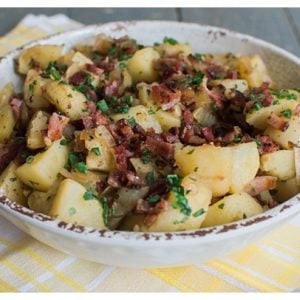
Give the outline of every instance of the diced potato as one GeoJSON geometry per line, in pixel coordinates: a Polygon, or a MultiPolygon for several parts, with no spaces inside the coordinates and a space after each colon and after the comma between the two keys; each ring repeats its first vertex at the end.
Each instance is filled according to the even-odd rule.
{"type": "Polygon", "coordinates": [[[248,83],[250,87],[254,88],[256,87],[260,87],[264,82],[268,82],[272,83],[272,81],[269,75],[266,67],[263,61],[259,55],[254,55],[252,56],[242,56],[237,58],[238,68],[238,70],[242,78],[243,79],[247,80],[248,83]]]}
{"type": "Polygon", "coordinates": [[[269,116],[273,113],[277,114],[275,115],[280,115],[281,112],[287,109],[294,110],[299,103],[298,101],[292,100],[280,99],[275,102],[276,104],[260,108],[261,109],[257,110],[254,109],[246,113],[246,122],[251,125],[259,129],[265,129],[268,125],[267,120],[269,116]]]}
{"type": "Polygon", "coordinates": [[[45,68],[47,67],[50,62],[53,62],[59,59],[61,55],[63,47],[62,46],[52,45],[38,45],[24,50],[21,54],[18,59],[18,72],[22,74],[26,74],[33,66],[37,65],[44,69],[45,68]]]}
{"type": "Polygon", "coordinates": [[[16,171],[17,177],[24,183],[34,189],[45,192],[49,190],[56,180],[59,173],[66,163],[68,158],[68,147],[60,144],[60,140],[52,142],[51,146],[45,151],[39,153],[34,156],[32,161],[27,162],[20,166],[16,171]]]}
{"type": "Polygon", "coordinates": [[[49,214],[54,217],[62,221],[70,223],[75,223],[79,225],[85,226],[97,229],[104,229],[105,227],[103,219],[103,210],[101,205],[98,200],[94,199],[89,200],[85,200],[84,197],[86,190],[82,185],[70,179],[64,179],[61,183],[55,196],[53,200],[53,204],[49,214]]]}
{"type": "Polygon", "coordinates": [[[295,177],[294,177],[284,181],[278,181],[277,184],[276,188],[277,192],[275,196],[275,199],[280,202],[283,202],[291,198],[299,193],[300,193],[300,187],[298,184],[297,186],[297,181],[295,177]]]}
{"type": "Polygon", "coordinates": [[[176,116],[173,112],[163,111],[164,110],[160,110],[154,113],[155,118],[159,121],[159,122],[163,130],[166,131],[173,127],[180,127],[181,125],[181,120],[180,116],[176,116]]]}
{"type": "Polygon", "coordinates": [[[114,156],[111,145],[110,145],[108,140],[106,140],[105,135],[100,135],[98,129],[98,134],[96,134],[97,129],[84,130],[80,135],[80,140],[84,140],[85,146],[88,152],[86,159],[86,164],[89,170],[94,170],[103,171],[107,172],[111,170],[115,167],[115,161],[114,156]]]}
{"type": "Polygon", "coordinates": [[[146,179],[148,173],[153,172],[154,178],[155,179],[157,174],[155,171],[155,167],[154,163],[149,162],[149,163],[144,164],[140,158],[130,158],[130,161],[134,168],[138,176],[142,178],[142,179],[146,179]]]}
{"type": "Polygon", "coordinates": [[[271,153],[267,153],[262,155],[260,161],[261,162],[260,169],[267,174],[273,176],[278,177],[279,180],[286,180],[295,177],[295,163],[294,154],[293,150],[279,150],[271,153]]]}
{"type": "Polygon", "coordinates": [[[14,116],[12,108],[10,105],[11,104],[5,104],[1,107],[0,108],[0,143],[5,143],[11,137],[14,127],[16,123],[16,120],[14,116]]]}
{"type": "Polygon", "coordinates": [[[44,139],[44,136],[42,132],[43,130],[47,130],[48,126],[49,114],[46,113],[42,111],[37,111],[33,116],[28,126],[27,133],[27,147],[30,149],[37,149],[42,148],[46,146],[44,139]]]}
{"type": "Polygon", "coordinates": [[[180,208],[173,208],[174,204],[176,205],[177,200],[175,194],[171,191],[168,197],[169,205],[168,210],[164,211],[158,215],[157,219],[151,226],[147,226],[143,223],[139,225],[140,231],[159,232],[168,232],[184,230],[190,230],[200,228],[201,225],[206,215],[212,196],[210,189],[196,180],[189,177],[191,176],[187,176],[183,179],[181,184],[185,191],[185,195],[188,201],[188,205],[192,210],[189,216],[186,215],[181,212],[180,208]]]}
{"type": "Polygon", "coordinates": [[[268,135],[276,142],[285,149],[289,149],[292,148],[292,144],[294,144],[298,147],[300,147],[300,115],[295,115],[297,116],[292,116],[290,120],[288,120],[289,127],[284,131],[281,131],[270,126],[265,130],[265,134],[268,135]]]}
{"type": "Polygon", "coordinates": [[[210,81],[210,85],[213,86],[217,86],[222,85],[225,89],[225,95],[227,98],[230,94],[232,90],[236,90],[242,93],[244,93],[247,89],[248,91],[248,84],[246,80],[236,79],[226,79],[222,80],[216,80],[210,81]]]}
{"type": "Polygon", "coordinates": [[[243,191],[244,189],[255,177],[259,168],[260,161],[259,160],[259,155],[256,142],[252,142],[248,143],[243,143],[232,147],[233,155],[233,163],[230,190],[231,193],[238,193],[243,191]]]}
{"type": "Polygon", "coordinates": [[[16,173],[17,165],[13,162],[11,162],[3,172],[0,177],[0,192],[5,195],[11,200],[16,202],[22,205],[26,205],[27,202],[25,197],[23,193],[23,186],[20,180],[17,178],[16,173]]]}
{"type": "Polygon", "coordinates": [[[233,154],[231,147],[219,147],[208,144],[196,147],[187,146],[175,151],[175,159],[180,171],[184,176],[194,172],[200,178],[202,183],[206,184],[212,191],[213,197],[225,195],[229,190],[231,184],[232,178],[233,154]]]}
{"type": "Polygon", "coordinates": [[[62,180],[58,179],[51,187],[47,192],[43,192],[34,190],[29,194],[28,199],[28,204],[29,208],[36,212],[41,213],[48,215],[53,203],[53,200],[56,194],[59,185],[62,180]]]}
{"type": "Polygon", "coordinates": [[[73,63],[72,59],[74,55],[76,52],[73,50],[71,50],[65,54],[58,59],[57,61],[58,65],[66,65],[68,66],[72,64],[73,63]]]}
{"type": "Polygon", "coordinates": [[[173,45],[168,43],[163,43],[165,44],[160,44],[159,46],[155,47],[155,49],[162,57],[167,56],[172,56],[172,57],[176,56],[181,53],[187,56],[192,53],[192,49],[191,49],[190,45],[186,44],[177,44],[173,45]]]}
{"type": "Polygon", "coordinates": [[[121,119],[127,119],[134,118],[137,123],[145,129],[152,128],[158,133],[162,132],[161,126],[160,125],[156,118],[152,115],[146,107],[142,105],[136,105],[138,106],[131,107],[128,112],[129,113],[121,114],[117,114],[112,116],[112,119],[116,122],[121,119]]]}
{"type": "Polygon", "coordinates": [[[77,51],[78,52],[75,52],[71,59],[72,63],[77,63],[78,65],[83,66],[87,64],[93,64],[93,61],[82,53],[77,51]]]}
{"type": "Polygon", "coordinates": [[[132,58],[129,59],[127,64],[127,68],[133,80],[133,82],[141,82],[139,81],[152,82],[156,80],[157,80],[158,75],[156,70],[154,68],[154,62],[160,57],[158,52],[157,52],[152,48],[148,47],[150,48],[144,48],[140,50],[136,51],[132,58]]]}
{"type": "Polygon", "coordinates": [[[130,74],[126,68],[122,70],[118,68],[116,68],[116,69],[111,72],[110,71],[109,78],[112,83],[113,80],[120,81],[120,84],[118,88],[118,94],[123,94],[125,90],[132,86],[132,78],[130,74]]]}
{"type": "Polygon", "coordinates": [[[27,105],[32,108],[39,109],[46,109],[50,106],[50,102],[44,97],[43,93],[45,89],[45,85],[51,80],[41,77],[40,74],[35,70],[33,69],[28,71],[24,84],[23,89],[24,96],[24,100],[27,105]]]}
{"type": "Polygon", "coordinates": [[[64,84],[57,81],[51,81],[45,85],[45,90],[44,94],[47,99],[61,112],[65,113],[67,117],[68,117],[72,120],[77,120],[81,118],[87,114],[87,105],[86,107],[87,100],[85,96],[80,92],[75,90],[69,85],[64,84]]]}
{"type": "Polygon", "coordinates": [[[4,105],[4,104],[8,104],[10,100],[14,93],[14,88],[12,83],[7,83],[0,91],[0,107],[4,105]]]}
{"type": "Polygon", "coordinates": [[[138,84],[137,83],[138,97],[143,105],[151,108],[155,106],[155,100],[153,96],[152,89],[151,85],[143,82],[142,82],[138,84]]]}
{"type": "Polygon", "coordinates": [[[209,207],[208,212],[202,225],[202,227],[207,227],[225,224],[233,222],[256,215],[263,212],[263,209],[259,203],[252,197],[246,193],[240,193],[227,196],[215,203],[209,207]]]}

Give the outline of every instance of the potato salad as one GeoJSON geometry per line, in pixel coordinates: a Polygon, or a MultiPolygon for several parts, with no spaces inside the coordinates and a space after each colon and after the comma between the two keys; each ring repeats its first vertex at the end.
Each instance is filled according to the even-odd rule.
{"type": "Polygon", "coordinates": [[[97,36],[92,44],[78,44],[68,51],[59,45],[38,45],[25,49],[16,60],[16,69],[23,80],[23,92],[18,94],[10,82],[0,90],[0,191],[10,199],[39,213],[45,214],[64,222],[100,229],[152,232],[168,232],[190,230],[230,223],[262,213],[297,194],[300,190],[300,89],[277,89],[260,55],[218,54],[194,53],[189,44],[167,37],[151,45],[142,45],[128,36],[115,38],[102,34],[97,36]]]}

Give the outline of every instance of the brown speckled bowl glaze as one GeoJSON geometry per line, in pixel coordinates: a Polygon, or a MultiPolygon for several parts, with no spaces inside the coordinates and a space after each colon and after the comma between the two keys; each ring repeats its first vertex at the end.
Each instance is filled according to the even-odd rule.
{"type": "MultiPolygon", "coordinates": [[[[11,201],[4,196],[0,197],[0,214],[21,229],[38,240],[61,251],[92,261],[112,265],[127,267],[159,267],[196,264],[241,248],[248,244],[257,240],[300,213],[300,196],[298,195],[274,208],[254,217],[225,225],[182,232],[152,233],[144,233],[98,230],[77,225],[69,224],[35,212],[11,201]]],[[[24,48],[30,47],[36,44],[63,44],[66,51],[78,43],[90,43],[97,34],[104,33],[117,37],[127,34],[144,44],[151,44],[157,41],[161,41],[165,36],[170,36],[182,42],[188,41],[195,52],[206,53],[219,53],[230,52],[244,54],[260,54],[267,65],[269,71],[277,86],[284,88],[300,86],[300,59],[284,50],[256,38],[219,28],[195,24],[159,21],[133,21],[129,22],[118,22],[89,26],[78,30],[57,34],[47,38],[32,42],[24,47],[16,49],[0,59],[0,81],[2,86],[9,82],[13,82],[16,89],[20,91],[22,86],[22,79],[14,72],[14,60],[24,48]]]]}

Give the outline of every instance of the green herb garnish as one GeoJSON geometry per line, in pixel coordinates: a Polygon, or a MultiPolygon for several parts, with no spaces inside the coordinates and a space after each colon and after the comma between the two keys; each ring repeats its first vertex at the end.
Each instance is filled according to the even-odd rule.
{"type": "Polygon", "coordinates": [[[218,207],[219,209],[223,209],[225,205],[226,204],[222,203],[218,205],[218,207]]]}
{"type": "Polygon", "coordinates": [[[173,38],[169,37],[165,37],[163,40],[163,43],[168,44],[174,45],[178,44],[177,40],[176,40],[173,38]]]}
{"type": "Polygon", "coordinates": [[[286,109],[282,111],[281,110],[281,115],[285,117],[286,118],[290,119],[292,115],[292,110],[288,108],[289,109],[286,109]]]}
{"type": "Polygon", "coordinates": [[[95,147],[91,149],[91,153],[92,151],[96,156],[100,156],[101,154],[99,147],[95,147]]]}
{"type": "Polygon", "coordinates": [[[153,195],[149,197],[148,196],[147,201],[152,204],[153,204],[158,202],[161,198],[161,196],[157,195],[153,195]]]}
{"type": "Polygon", "coordinates": [[[97,106],[101,111],[105,113],[106,112],[109,110],[109,106],[108,106],[106,101],[103,99],[97,102],[97,106]]]}
{"type": "Polygon", "coordinates": [[[33,162],[34,158],[34,156],[31,156],[31,155],[26,158],[26,163],[30,164],[31,163],[33,162]]]}
{"type": "Polygon", "coordinates": [[[202,208],[198,210],[194,213],[193,212],[193,217],[198,217],[204,214],[205,212],[206,211],[202,208]]]}

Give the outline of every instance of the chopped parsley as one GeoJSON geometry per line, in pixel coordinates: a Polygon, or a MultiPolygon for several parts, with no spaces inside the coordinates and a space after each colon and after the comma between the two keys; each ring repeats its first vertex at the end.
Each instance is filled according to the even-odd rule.
{"type": "Polygon", "coordinates": [[[115,56],[117,53],[117,49],[115,45],[112,45],[108,50],[108,55],[111,56],[115,56]]]}
{"type": "Polygon", "coordinates": [[[178,44],[177,40],[173,39],[175,38],[168,37],[164,37],[163,42],[163,43],[167,44],[174,45],[178,44]]]}
{"type": "Polygon", "coordinates": [[[257,145],[257,147],[261,147],[262,146],[262,142],[256,139],[255,141],[257,145]]]}
{"type": "Polygon", "coordinates": [[[261,103],[257,102],[256,101],[253,105],[253,109],[257,111],[259,110],[263,107],[261,103]]]}
{"type": "Polygon", "coordinates": [[[297,100],[297,95],[289,92],[289,90],[280,90],[278,91],[272,91],[272,94],[278,99],[295,100],[297,100]]]}
{"type": "Polygon", "coordinates": [[[193,76],[191,81],[192,85],[198,86],[199,85],[202,83],[204,76],[205,75],[201,72],[197,72],[194,77],[193,76]]]}
{"type": "Polygon", "coordinates": [[[107,102],[103,99],[97,102],[97,106],[101,111],[105,113],[105,112],[109,111],[109,107],[107,103],[107,102]]]}
{"type": "Polygon", "coordinates": [[[103,218],[104,223],[107,227],[109,215],[109,210],[108,201],[107,197],[102,196],[99,200],[102,206],[103,210],[102,216],[103,218]]]}
{"type": "Polygon", "coordinates": [[[194,55],[196,59],[202,61],[205,55],[200,53],[195,53],[194,55]]]}
{"type": "Polygon", "coordinates": [[[85,201],[86,199],[86,201],[95,199],[94,193],[93,192],[91,188],[90,188],[84,193],[83,197],[85,201]]]}
{"type": "Polygon", "coordinates": [[[195,147],[194,149],[192,149],[186,153],[189,155],[190,155],[195,151],[195,147]]]}
{"type": "Polygon", "coordinates": [[[31,155],[26,158],[26,163],[30,164],[31,163],[33,162],[34,158],[35,157],[31,155]]]}
{"type": "Polygon", "coordinates": [[[155,114],[155,110],[154,112],[152,108],[151,107],[148,111],[148,115],[152,115],[155,114]]]}
{"type": "Polygon", "coordinates": [[[101,155],[101,151],[100,151],[99,147],[95,147],[91,149],[91,153],[92,151],[96,156],[100,156],[101,155]]]}
{"type": "Polygon", "coordinates": [[[67,162],[64,167],[68,170],[71,171],[72,169],[76,169],[77,170],[81,173],[82,173],[86,174],[88,169],[87,168],[86,164],[84,162],[80,161],[80,158],[76,153],[72,152],[70,153],[69,153],[67,162]]]}
{"type": "Polygon", "coordinates": [[[240,143],[241,141],[241,136],[235,136],[233,142],[236,143],[240,143]]]}
{"type": "Polygon", "coordinates": [[[81,173],[87,174],[85,173],[87,173],[87,167],[85,163],[83,162],[79,162],[75,164],[75,168],[81,173]]]}
{"type": "Polygon", "coordinates": [[[144,150],[143,150],[141,158],[142,163],[145,164],[146,164],[152,161],[153,157],[150,151],[146,149],[144,150]]]}
{"type": "Polygon", "coordinates": [[[71,142],[70,141],[66,139],[62,139],[60,142],[60,145],[67,145],[71,142]]]}
{"type": "Polygon", "coordinates": [[[31,93],[34,91],[34,88],[37,82],[35,79],[33,82],[29,84],[28,88],[31,93]]]}
{"type": "Polygon", "coordinates": [[[205,212],[206,211],[202,208],[198,210],[194,213],[193,212],[193,217],[198,217],[204,214],[205,212]]]}
{"type": "Polygon", "coordinates": [[[127,120],[131,127],[134,127],[136,125],[136,121],[134,117],[132,117],[127,120]]]}
{"type": "Polygon", "coordinates": [[[160,201],[161,197],[162,196],[157,195],[153,195],[149,197],[148,196],[147,201],[152,204],[159,202],[157,201],[160,201]]]}
{"type": "Polygon", "coordinates": [[[14,182],[18,179],[15,177],[11,178],[8,179],[12,182],[14,182]]]}
{"type": "Polygon", "coordinates": [[[218,205],[218,207],[219,209],[223,209],[225,205],[226,204],[222,203],[218,205]]]}
{"type": "Polygon", "coordinates": [[[57,70],[57,66],[56,62],[50,62],[46,69],[45,69],[43,73],[44,73],[44,75],[48,76],[53,80],[59,81],[63,78],[62,77],[58,69],[57,70]]]}
{"type": "Polygon", "coordinates": [[[76,210],[74,207],[70,207],[69,210],[69,215],[70,217],[76,214],[77,211],[76,210]]]}
{"type": "Polygon", "coordinates": [[[286,109],[282,111],[281,110],[281,115],[285,117],[286,118],[290,119],[292,115],[292,110],[288,108],[289,109],[286,109]]]}
{"type": "Polygon", "coordinates": [[[122,62],[122,63],[119,64],[119,67],[121,71],[125,70],[126,66],[126,64],[122,62]]]}
{"type": "Polygon", "coordinates": [[[149,171],[146,175],[146,179],[147,185],[151,186],[152,185],[154,184],[155,180],[154,172],[152,170],[150,173],[149,171]]]}
{"type": "Polygon", "coordinates": [[[131,58],[132,58],[133,55],[129,54],[125,54],[121,56],[120,55],[119,61],[125,61],[131,58]]]}

